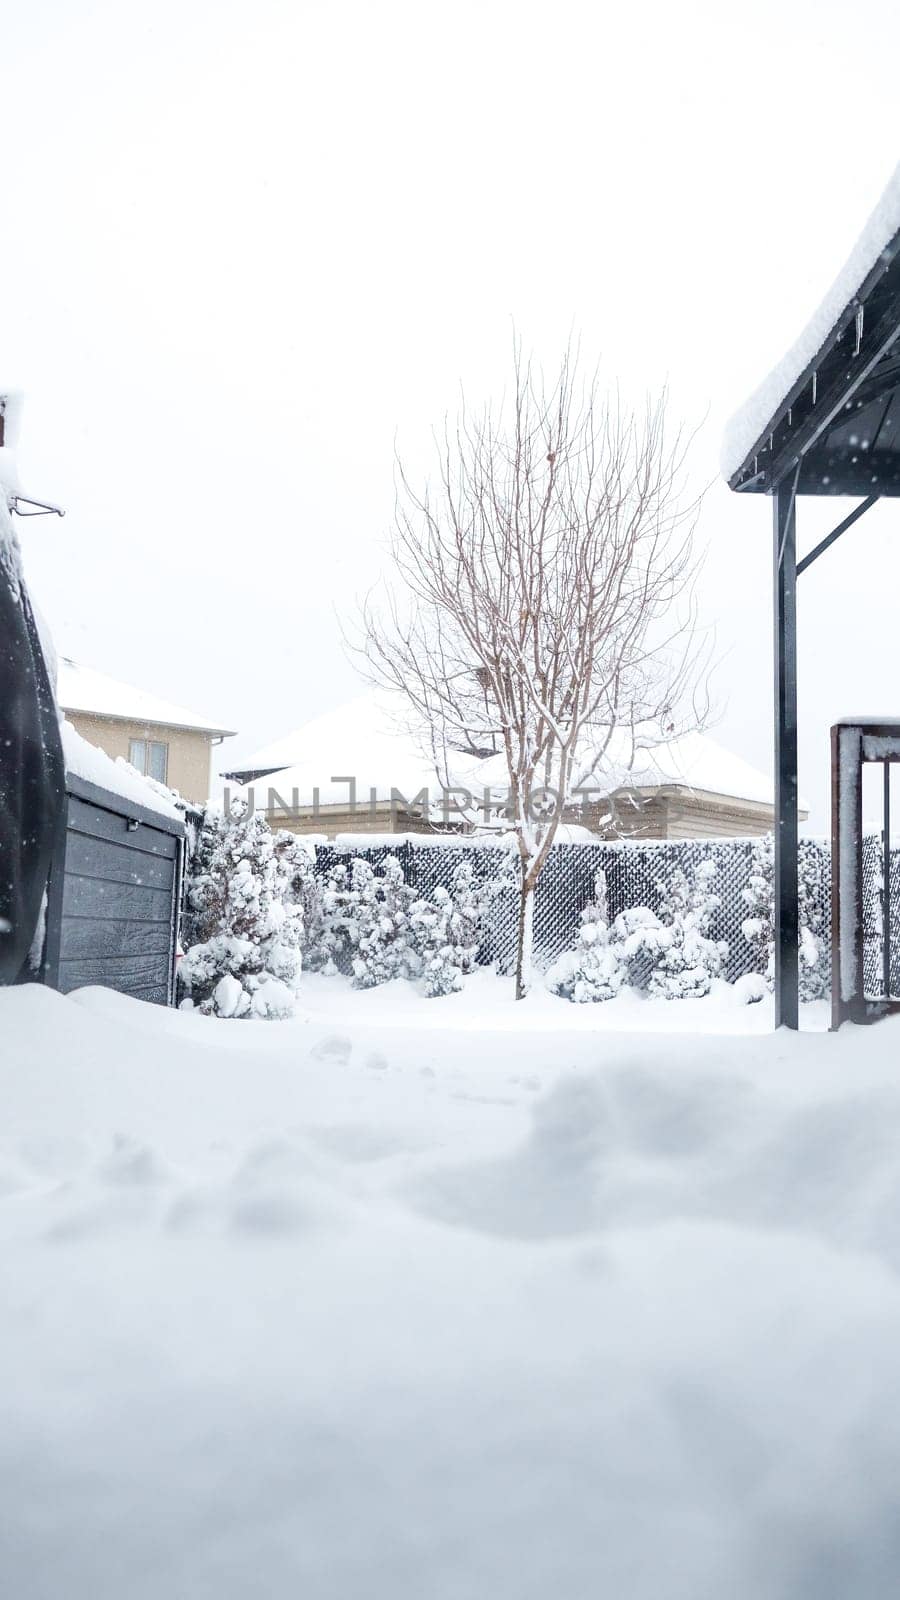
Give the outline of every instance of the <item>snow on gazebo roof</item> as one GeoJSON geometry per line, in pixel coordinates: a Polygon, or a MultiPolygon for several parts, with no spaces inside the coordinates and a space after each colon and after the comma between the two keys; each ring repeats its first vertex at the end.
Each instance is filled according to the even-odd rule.
{"type": "MultiPolygon", "coordinates": [[[[840,273],[796,342],[726,426],[720,458],[721,470],[733,489],[769,490],[815,444],[820,452],[825,443],[846,470],[838,488],[825,471],[814,488],[812,478],[800,488],[819,493],[899,493],[900,485],[886,487],[882,475],[868,471],[875,458],[861,455],[873,445],[868,417],[862,415],[866,399],[884,398],[898,381],[894,341],[900,328],[896,314],[900,305],[900,269],[891,270],[900,259],[900,170],[898,166],[840,273]],[[852,411],[855,433],[845,439],[825,436],[839,411],[852,411]],[[856,395],[857,388],[872,374],[865,394],[856,395]],[[860,453],[848,457],[848,448],[860,453]]],[[[880,454],[894,441],[900,444],[900,416],[888,419],[880,454]]]]}
{"type": "MultiPolygon", "coordinates": [[[[373,788],[378,800],[389,801],[394,788],[410,799],[425,786],[437,795],[439,777],[421,739],[407,727],[402,701],[374,689],[314,719],[283,738],[257,751],[227,776],[238,778],[260,773],[259,788],[273,787],[286,802],[296,793],[296,804],[311,805],[317,787],[321,806],[347,803],[348,782],[333,783],[334,777],[356,778],[358,803],[367,804],[373,788]]],[[[623,789],[644,790],[673,786],[756,804],[773,804],[773,779],[698,731],[651,749],[634,751],[630,734],[624,729],[616,734],[592,782],[607,796],[623,789]]],[[[505,790],[508,780],[503,754],[481,759],[461,752],[453,765],[452,779],[475,793],[486,787],[505,790]]]]}
{"type": "Polygon", "coordinates": [[[66,657],[59,657],[58,666],[57,699],[63,710],[90,715],[203,732],[226,737],[232,736],[234,732],[185,708],[115,679],[66,657]]]}

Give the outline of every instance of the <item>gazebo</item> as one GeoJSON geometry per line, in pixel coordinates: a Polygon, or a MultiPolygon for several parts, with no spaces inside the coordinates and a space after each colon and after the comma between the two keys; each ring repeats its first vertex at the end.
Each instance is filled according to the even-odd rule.
{"type": "Polygon", "coordinates": [[[900,170],[899,166],[846,264],[799,340],[727,427],[721,467],[732,491],[773,497],[775,691],[775,983],[776,1026],[798,1027],[798,856],[796,579],[883,496],[900,496],[900,170]],[[797,504],[802,495],[859,497],[859,503],[811,551],[797,559],[797,504]]]}

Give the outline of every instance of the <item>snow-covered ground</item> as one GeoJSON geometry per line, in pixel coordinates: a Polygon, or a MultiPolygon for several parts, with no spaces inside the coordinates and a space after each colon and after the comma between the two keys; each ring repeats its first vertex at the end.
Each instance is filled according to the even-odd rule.
{"type": "MultiPolygon", "coordinates": [[[[426,996],[416,984],[400,980],[359,991],[345,980],[313,973],[303,974],[298,995],[296,1017],[306,1023],[326,1026],[336,1015],[364,1030],[414,1030],[527,1034],[668,1033],[766,1034],[774,1027],[774,1003],[771,997],[749,1005],[744,1001],[744,983],[750,983],[753,993],[760,979],[746,979],[735,985],[715,979],[708,998],[665,1001],[628,988],[608,1002],[577,1004],[549,992],[539,974],[525,1002],[515,1002],[513,977],[499,978],[491,968],[480,967],[467,977],[461,992],[436,998],[426,996]]],[[[823,1001],[802,1005],[802,1025],[805,1030],[822,1031],[830,1026],[830,1003],[823,1001]]]]}
{"type": "MultiPolygon", "coordinates": [[[[162,1010],[95,989],[64,998],[35,986],[1,992],[0,1259],[0,1592],[12,1600],[244,1600],[663,1600],[884,1600],[900,1581],[900,1454],[900,1023],[797,1036],[709,1032],[713,1015],[761,1028],[765,1011],[710,1000],[703,1033],[616,1032],[629,1002],[579,1008],[543,995],[516,1010],[474,986],[467,1029],[465,995],[415,1003],[395,985],[363,996],[326,979],[308,981],[302,1017],[287,1023],[226,1022],[162,1010]]],[[[658,1003],[652,1014],[683,1027],[691,1002],[658,1003]]]]}

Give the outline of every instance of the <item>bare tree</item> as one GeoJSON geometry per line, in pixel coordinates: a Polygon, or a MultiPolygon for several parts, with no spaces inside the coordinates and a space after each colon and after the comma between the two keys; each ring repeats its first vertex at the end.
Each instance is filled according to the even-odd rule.
{"type": "Polygon", "coordinates": [[[698,724],[694,686],[700,679],[692,590],[695,568],[691,539],[699,501],[684,494],[686,437],[679,429],[667,437],[665,393],[638,415],[601,390],[596,375],[582,383],[577,358],[567,351],[554,384],[548,385],[515,348],[513,397],[499,411],[461,417],[436,440],[439,468],[436,483],[417,494],[398,461],[398,494],[391,546],[395,572],[380,599],[371,595],[363,610],[363,647],[371,676],[405,696],[417,722],[427,730],[441,780],[452,785],[463,751],[476,758],[502,750],[508,777],[509,809],[521,860],[515,995],[521,999],[529,983],[534,890],[566,805],[599,774],[614,734],[625,729],[633,752],[698,724]]]}

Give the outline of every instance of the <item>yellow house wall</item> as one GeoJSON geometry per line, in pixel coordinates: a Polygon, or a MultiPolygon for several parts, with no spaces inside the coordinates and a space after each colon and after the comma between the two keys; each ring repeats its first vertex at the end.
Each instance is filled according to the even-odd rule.
{"type": "Polygon", "coordinates": [[[119,719],[99,717],[76,711],[66,711],[66,718],[79,734],[114,759],[120,756],[128,761],[130,741],[134,739],[150,739],[168,744],[167,784],[188,800],[201,805],[210,797],[211,735],[195,730],[188,730],[119,719]]]}

